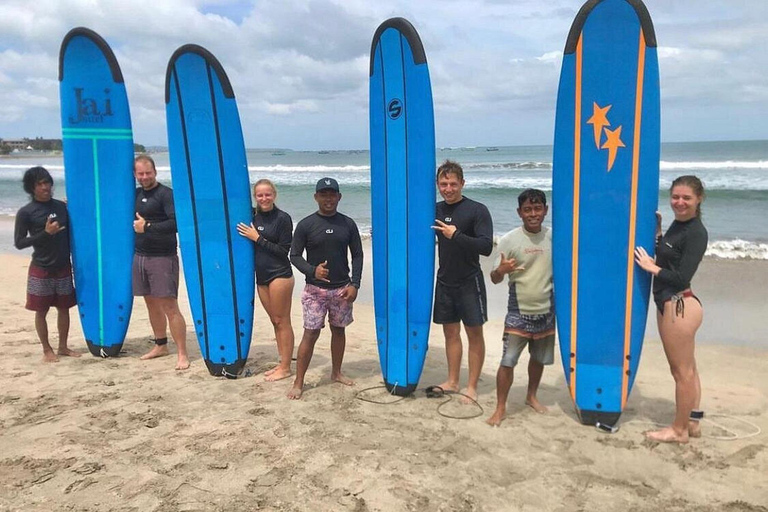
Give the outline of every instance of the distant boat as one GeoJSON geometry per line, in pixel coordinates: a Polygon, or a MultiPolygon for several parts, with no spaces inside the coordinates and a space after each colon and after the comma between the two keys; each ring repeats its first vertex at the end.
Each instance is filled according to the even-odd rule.
{"type": "Polygon", "coordinates": [[[486,148],[486,151],[496,151],[500,150],[496,147],[490,147],[486,148]]]}
{"type": "Polygon", "coordinates": [[[318,152],[320,154],[328,154],[331,152],[327,150],[323,150],[318,152]]]}
{"type": "Polygon", "coordinates": [[[284,156],[285,154],[285,152],[281,151],[275,151],[277,152],[272,152],[272,156],[284,156]]]}

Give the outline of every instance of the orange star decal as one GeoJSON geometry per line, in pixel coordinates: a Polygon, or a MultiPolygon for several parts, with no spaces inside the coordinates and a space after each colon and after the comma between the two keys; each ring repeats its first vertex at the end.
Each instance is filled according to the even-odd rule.
{"type": "Polygon", "coordinates": [[[597,148],[600,149],[600,140],[603,128],[611,125],[607,118],[607,114],[612,105],[608,105],[604,107],[599,107],[597,103],[593,101],[593,115],[587,122],[587,124],[592,124],[593,126],[595,143],[597,148]]]}
{"type": "Polygon", "coordinates": [[[617,153],[619,147],[626,147],[620,138],[621,134],[622,126],[618,126],[615,130],[610,130],[606,128],[605,131],[607,138],[601,149],[608,149],[609,153],[608,158],[608,172],[610,172],[614,164],[617,153]]]}

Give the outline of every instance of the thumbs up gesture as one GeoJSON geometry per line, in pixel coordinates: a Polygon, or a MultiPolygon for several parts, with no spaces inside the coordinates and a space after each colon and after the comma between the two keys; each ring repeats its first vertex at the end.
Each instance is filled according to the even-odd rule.
{"type": "Polygon", "coordinates": [[[144,233],[145,231],[146,221],[138,212],[134,215],[136,215],[136,220],[134,220],[133,225],[134,231],[137,233],[144,233]]]}

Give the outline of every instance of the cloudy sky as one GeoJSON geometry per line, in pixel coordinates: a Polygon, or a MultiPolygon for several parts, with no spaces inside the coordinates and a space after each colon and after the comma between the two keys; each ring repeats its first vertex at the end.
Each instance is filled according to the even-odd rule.
{"type": "MultiPolygon", "coordinates": [[[[112,45],[123,71],[130,100],[136,142],[148,145],[166,145],[164,82],[167,59],[181,44],[198,43],[213,52],[223,64],[235,88],[247,146],[301,149],[364,149],[368,147],[368,63],[371,38],[377,26],[391,16],[404,16],[419,30],[429,61],[435,107],[438,146],[551,144],[553,133],[555,99],[565,37],[582,0],[57,0],[0,0],[0,138],[35,137],[60,137],[57,65],[60,41],[71,28],[84,25],[98,32],[112,45]]],[[[662,90],[662,139],[666,141],[768,139],[768,0],[646,0],[658,36],[662,90]]]]}

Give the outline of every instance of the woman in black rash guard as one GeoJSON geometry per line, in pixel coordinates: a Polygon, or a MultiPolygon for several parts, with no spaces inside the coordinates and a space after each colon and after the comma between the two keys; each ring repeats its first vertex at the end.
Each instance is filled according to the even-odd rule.
{"type": "Polygon", "coordinates": [[[255,258],[257,289],[259,297],[274,327],[281,364],[265,373],[265,381],[277,381],[291,376],[291,365],[294,343],[294,335],[291,323],[291,309],[294,280],[288,256],[292,241],[293,226],[291,217],[275,205],[277,194],[274,184],[269,179],[261,179],[253,186],[253,195],[257,204],[252,223],[248,226],[242,223],[237,226],[238,232],[243,236],[255,242],[255,258]]]}
{"type": "Polygon", "coordinates": [[[701,303],[691,290],[690,283],[707,248],[708,234],[701,220],[701,203],[704,198],[704,187],[696,176],[682,176],[673,181],[670,191],[670,201],[675,219],[665,234],[661,236],[660,215],[657,228],[656,257],[654,261],[641,246],[636,248],[635,255],[638,266],[655,276],[653,285],[654,301],[657,306],[657,320],[659,332],[676,386],[676,412],[675,419],[671,426],[644,433],[648,439],[659,442],[687,443],[690,437],[701,437],[699,421],[704,415],[699,409],[701,392],[700,381],[695,359],[695,334],[702,322],[703,312],[701,303]]]}

